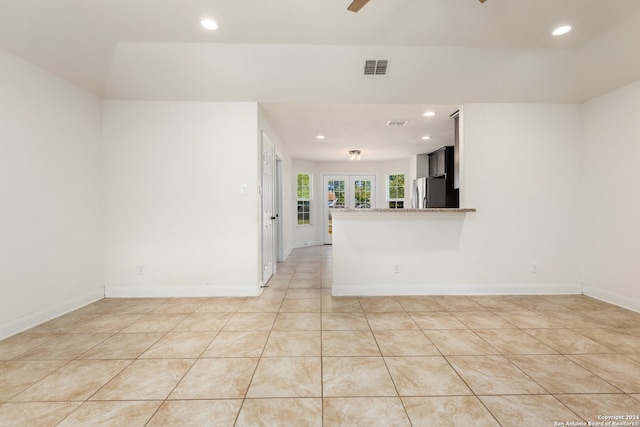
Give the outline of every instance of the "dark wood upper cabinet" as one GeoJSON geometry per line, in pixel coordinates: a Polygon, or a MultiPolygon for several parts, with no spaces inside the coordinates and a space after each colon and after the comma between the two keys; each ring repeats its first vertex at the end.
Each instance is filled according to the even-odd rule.
{"type": "Polygon", "coordinates": [[[428,154],[429,158],[429,177],[434,178],[446,179],[446,207],[456,208],[459,207],[458,192],[454,188],[454,184],[455,150],[453,146],[446,146],[428,154]]]}

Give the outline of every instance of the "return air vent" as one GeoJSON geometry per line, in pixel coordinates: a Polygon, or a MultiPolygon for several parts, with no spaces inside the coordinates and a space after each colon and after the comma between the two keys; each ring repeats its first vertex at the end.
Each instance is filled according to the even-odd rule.
{"type": "Polygon", "coordinates": [[[408,120],[389,120],[386,125],[389,126],[405,126],[408,122],[408,120]]]}
{"type": "Polygon", "coordinates": [[[387,74],[389,62],[388,60],[366,60],[364,68],[364,76],[383,76],[387,74]]]}

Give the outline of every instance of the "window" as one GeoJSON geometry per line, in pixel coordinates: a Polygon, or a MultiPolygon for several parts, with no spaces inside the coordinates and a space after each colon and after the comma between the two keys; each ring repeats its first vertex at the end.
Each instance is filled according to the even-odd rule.
{"type": "Polygon", "coordinates": [[[389,175],[388,188],[388,194],[389,208],[394,209],[400,209],[404,208],[405,186],[405,178],[404,174],[396,174],[394,175],[389,175]]]}
{"type": "Polygon", "coordinates": [[[311,188],[311,175],[307,174],[297,174],[297,225],[311,225],[310,216],[311,188]]]}

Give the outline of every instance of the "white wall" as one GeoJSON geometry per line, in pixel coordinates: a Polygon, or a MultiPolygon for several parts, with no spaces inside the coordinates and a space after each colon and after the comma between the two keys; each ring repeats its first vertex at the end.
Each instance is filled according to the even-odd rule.
{"type": "Polygon", "coordinates": [[[587,250],[583,265],[585,282],[597,296],[614,300],[620,304],[629,306],[628,298],[636,298],[636,309],[640,309],[640,288],[639,284],[640,266],[638,259],[640,240],[640,227],[638,223],[640,208],[640,181],[638,177],[640,166],[640,81],[588,102],[584,106],[584,135],[582,147],[585,174],[583,184],[583,196],[585,224],[585,246],[587,250]]]}
{"type": "Polygon", "coordinates": [[[549,292],[550,286],[559,290],[574,289],[581,283],[582,247],[580,243],[581,218],[583,214],[577,195],[580,191],[581,113],[578,105],[473,104],[464,106],[464,179],[461,184],[465,196],[462,207],[477,208],[477,213],[433,216],[429,218],[410,216],[394,219],[373,217],[359,221],[348,219],[342,227],[337,220],[334,241],[334,284],[352,293],[365,293],[368,286],[372,292],[383,293],[395,287],[403,287],[408,292],[422,293],[437,289],[442,285],[459,285],[464,292],[486,292],[523,291],[522,284],[531,292],[538,290],[549,292]],[[337,241],[339,232],[346,241],[343,254],[337,241]],[[531,271],[532,261],[538,264],[539,272],[534,275],[531,271]],[[401,274],[392,272],[395,263],[401,263],[401,274]]]}
{"type": "Polygon", "coordinates": [[[258,109],[256,103],[154,102],[104,101],[104,165],[105,283],[107,296],[148,295],[257,295],[260,280],[259,237],[259,152],[258,109]],[[240,195],[240,184],[248,185],[248,195],[240,195]]]}
{"type": "Polygon", "coordinates": [[[45,71],[0,49],[0,181],[0,324],[0,338],[102,297],[101,214],[101,100],[45,71]]]}

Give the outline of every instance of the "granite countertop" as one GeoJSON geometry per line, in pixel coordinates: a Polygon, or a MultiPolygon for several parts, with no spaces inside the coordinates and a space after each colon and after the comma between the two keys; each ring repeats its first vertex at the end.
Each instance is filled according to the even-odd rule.
{"type": "Polygon", "coordinates": [[[439,212],[444,213],[459,213],[476,212],[476,208],[436,208],[414,209],[391,209],[387,208],[371,209],[333,209],[332,207],[331,212],[334,213],[393,213],[395,214],[412,213],[426,214],[439,212]]]}

